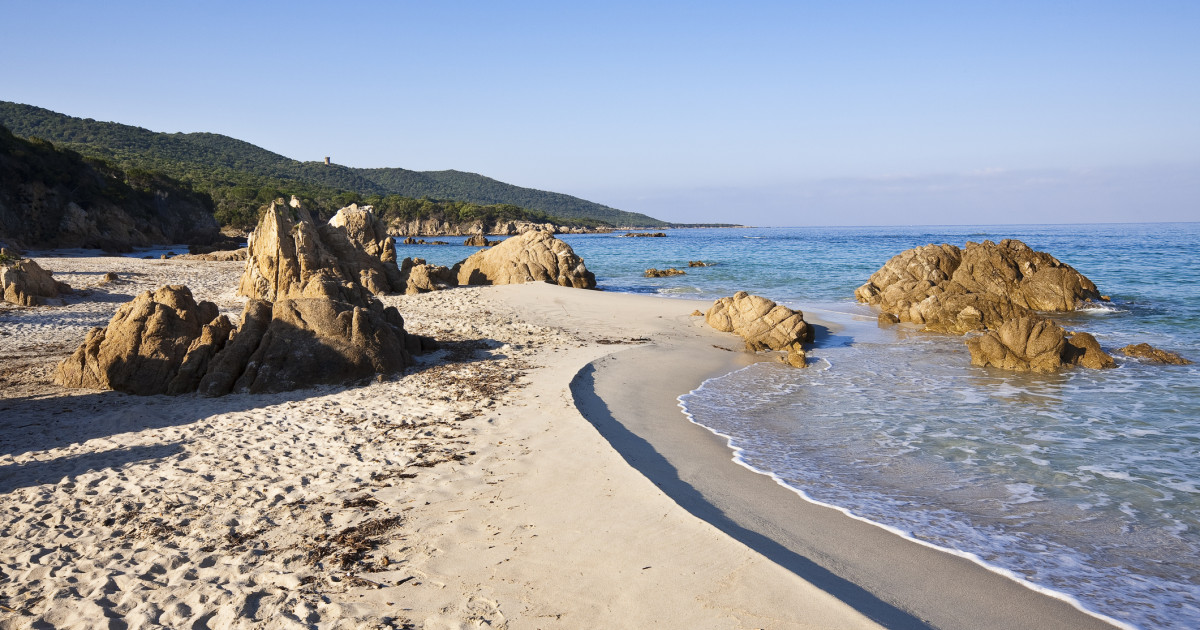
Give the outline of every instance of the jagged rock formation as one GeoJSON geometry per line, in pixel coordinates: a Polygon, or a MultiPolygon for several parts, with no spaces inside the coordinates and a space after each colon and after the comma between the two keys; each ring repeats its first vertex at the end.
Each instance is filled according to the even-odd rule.
{"type": "Polygon", "coordinates": [[[655,268],[651,268],[644,271],[644,277],[649,278],[669,277],[671,276],[684,275],[687,273],[681,269],[671,268],[660,270],[655,268]]]}
{"type": "Polygon", "coordinates": [[[255,299],[248,303],[237,332],[224,351],[216,355],[199,385],[201,394],[215,396],[235,392],[279,392],[315,385],[353,382],[381,374],[397,373],[412,363],[410,352],[427,349],[421,338],[404,332],[402,319],[394,307],[373,309],[322,298],[281,299],[272,305],[255,299]]]}
{"type": "Polygon", "coordinates": [[[716,263],[712,263],[696,260],[698,261],[689,261],[688,264],[689,267],[702,267],[715,266],[716,263]]]}
{"type": "Polygon", "coordinates": [[[58,365],[54,375],[54,382],[65,387],[114,390],[143,395],[184,392],[194,389],[205,364],[224,345],[232,328],[227,318],[218,315],[217,307],[211,302],[196,303],[189,289],[182,286],[164,286],[155,291],[147,291],[120,307],[107,326],[90,331],[85,341],[73,354],[58,365]]]}
{"type": "Polygon", "coordinates": [[[923,246],[907,250],[891,259],[854,293],[859,301],[878,306],[884,311],[896,315],[900,321],[924,324],[927,330],[962,332],[993,329],[1009,319],[1033,316],[1035,311],[1071,312],[1090,300],[1100,300],[1101,296],[1092,282],[1074,269],[1044,252],[1036,252],[1020,241],[1007,239],[1000,242],[968,243],[964,250],[948,244],[923,246]]]}
{"type": "Polygon", "coordinates": [[[529,282],[546,282],[563,286],[592,289],[596,287],[594,274],[587,270],[582,259],[576,255],[570,246],[546,232],[527,232],[519,236],[507,239],[491,249],[478,252],[455,266],[458,285],[518,284],[529,282]]]}
{"type": "Polygon", "coordinates": [[[668,235],[663,232],[647,233],[649,232],[629,232],[620,236],[623,237],[665,237],[668,235]]]}
{"type": "Polygon", "coordinates": [[[1191,365],[1193,362],[1173,352],[1163,350],[1153,347],[1146,343],[1128,345],[1117,350],[1126,356],[1143,359],[1152,363],[1176,365],[1191,365]]]}
{"type": "Polygon", "coordinates": [[[1013,371],[1053,372],[1069,366],[1080,366],[1096,369],[1112,368],[1116,365],[1112,357],[1103,351],[1093,336],[1087,333],[1070,333],[1051,321],[1033,317],[1023,317],[1005,321],[998,329],[967,340],[966,344],[971,354],[972,364],[978,366],[992,366],[1013,371]]]}
{"type": "Polygon", "coordinates": [[[405,258],[401,264],[401,274],[405,287],[404,294],[415,294],[447,289],[457,285],[457,276],[453,270],[444,266],[427,264],[424,259],[405,258]]]}
{"type": "Polygon", "coordinates": [[[207,395],[285,391],[316,384],[343,383],[400,371],[412,363],[411,354],[434,348],[432,340],[406,333],[401,315],[394,307],[384,307],[372,294],[405,286],[395,262],[394,243],[368,209],[346,207],[326,226],[317,227],[294,199],[292,205],[273,204],[250,239],[252,253],[240,286],[251,294],[236,331],[210,302],[195,303],[186,287],[165,287],[121,307],[107,328],[93,330],[75,355],[60,364],[55,381],[70,387],[110,388],[140,394],[200,392],[207,395]]]}
{"type": "Polygon", "coordinates": [[[396,261],[394,241],[369,209],[361,209],[354,205],[341,209],[329,224],[318,226],[294,196],[288,205],[273,201],[250,237],[247,266],[239,285],[238,295],[270,301],[286,298],[321,297],[362,304],[369,296],[403,291],[404,287],[396,261]]]}
{"type": "Polygon", "coordinates": [[[781,350],[787,352],[786,362],[796,367],[805,367],[806,359],[803,343],[812,343],[815,331],[803,320],[803,313],[777,304],[766,298],[749,294],[743,291],[733,296],[717,300],[705,315],[705,321],[716,330],[723,332],[732,332],[744,338],[748,350],[755,352],[766,350],[781,350]]]}
{"type": "Polygon", "coordinates": [[[18,258],[12,250],[0,248],[0,294],[4,301],[23,306],[37,306],[46,305],[58,299],[60,295],[73,292],[71,287],[65,283],[54,280],[51,272],[44,270],[35,260],[18,258]]]}

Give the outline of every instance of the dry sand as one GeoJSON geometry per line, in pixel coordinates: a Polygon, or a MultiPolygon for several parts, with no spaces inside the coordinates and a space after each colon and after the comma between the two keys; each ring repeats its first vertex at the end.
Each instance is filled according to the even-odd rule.
{"type": "MultiPolygon", "coordinates": [[[[633,339],[676,327],[704,334],[685,314],[688,304],[664,302],[669,321],[650,314],[596,313],[596,321],[556,322],[526,305],[544,303],[542,286],[470,288],[417,296],[390,297],[414,332],[433,335],[447,346],[399,378],[352,387],[329,387],[277,395],[146,397],[58,388],[48,383],[54,365],[136,293],[165,284],[185,284],[235,317],[242,303],[232,292],[243,263],[115,258],[40,258],[38,262],[81,291],[62,307],[0,307],[0,591],[2,628],[62,627],[583,628],[871,627],[862,615],[683,510],[627,464],[577,411],[568,384],[592,360],[634,345],[633,339]],[[94,287],[108,270],[121,276],[117,283],[94,287]]],[[[557,297],[597,293],[548,287],[557,297]]]]}
{"type": "Polygon", "coordinates": [[[1095,620],[968,563],[936,560],[949,557],[830,511],[825,515],[769,479],[733,464],[722,441],[684,418],[673,401],[702,381],[751,361],[734,338],[703,327],[691,302],[531,285],[456,289],[427,295],[386,297],[403,312],[410,331],[434,336],[446,346],[401,377],[352,387],[328,387],[276,395],[148,397],[62,389],[48,383],[54,365],[134,294],[165,284],[185,284],[235,317],[242,303],[232,292],[243,263],[113,258],[39,258],[39,263],[76,288],[91,286],[111,270],[122,280],[70,298],[65,307],[0,308],[0,628],[289,627],[350,628],[843,628],[906,627],[1025,627],[1032,617],[1048,628],[1095,620]],[[972,594],[996,587],[991,578],[1007,584],[1000,596],[961,600],[937,591],[945,583],[969,583],[972,594]],[[1043,607],[1031,616],[1007,618],[1009,597],[1043,607]],[[901,571],[878,571],[894,561],[907,563],[901,571]],[[920,581],[950,570],[932,587],[920,581]]]}

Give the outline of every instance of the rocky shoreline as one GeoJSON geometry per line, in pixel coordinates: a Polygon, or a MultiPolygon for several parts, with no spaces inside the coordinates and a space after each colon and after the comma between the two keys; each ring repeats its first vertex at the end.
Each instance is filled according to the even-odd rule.
{"type": "MultiPolygon", "coordinates": [[[[1075,366],[1105,370],[1117,364],[1090,333],[1068,331],[1049,318],[1054,314],[1080,310],[1108,300],[1090,279],[1046,252],[1034,251],[1021,241],[1009,239],[998,242],[967,243],[962,249],[950,244],[931,244],[906,250],[890,259],[854,292],[857,301],[878,307],[881,327],[903,322],[918,325],[923,331],[974,335],[965,340],[973,365],[1014,371],[1051,372],[1075,366]]],[[[1151,348],[1140,353],[1154,359],[1169,353],[1151,348]]]]}

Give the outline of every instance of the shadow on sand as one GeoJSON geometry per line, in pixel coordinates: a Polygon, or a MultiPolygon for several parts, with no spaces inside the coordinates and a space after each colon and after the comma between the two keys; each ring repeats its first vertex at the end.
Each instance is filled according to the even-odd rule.
{"type": "MultiPolygon", "coordinates": [[[[0,457],[36,453],[127,433],[188,425],[216,415],[250,410],[334,394],[364,385],[375,379],[365,379],[351,385],[323,385],[279,393],[238,393],[209,399],[195,394],[142,396],[112,391],[59,389],[63,394],[0,399],[0,457]]],[[[78,455],[66,455],[0,466],[0,493],[7,493],[17,488],[54,482],[92,470],[120,467],[135,462],[169,457],[184,451],[181,443],[129,447],[114,443],[110,449],[78,455]]],[[[490,339],[472,339],[460,341],[441,342],[441,350],[424,357],[402,374],[415,374],[439,365],[467,363],[501,357],[495,354],[483,357],[480,351],[502,345],[490,339]]]]}
{"type": "Polygon", "coordinates": [[[628,429],[612,415],[606,403],[596,393],[594,365],[587,365],[572,382],[571,390],[579,410],[626,461],[687,511],[848,605],[873,621],[888,628],[909,630],[932,628],[915,616],[880,599],[865,589],[833,573],[806,557],[781,544],[762,533],[740,525],[706,499],[702,493],[680,477],[677,469],[648,442],[628,429]]]}

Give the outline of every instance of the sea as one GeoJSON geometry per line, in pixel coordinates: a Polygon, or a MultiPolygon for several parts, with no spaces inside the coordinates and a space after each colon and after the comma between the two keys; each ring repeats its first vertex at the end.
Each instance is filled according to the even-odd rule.
{"type": "MultiPolygon", "coordinates": [[[[728,438],[739,463],[775,478],[811,501],[827,504],[904,536],[970,557],[995,571],[1072,600],[1084,609],[1136,628],[1200,628],[1200,366],[1160,366],[1115,355],[1119,367],[1102,371],[1078,369],[1048,375],[1015,373],[971,366],[963,336],[923,333],[907,326],[879,328],[874,310],[853,300],[854,290],[893,255],[922,244],[1014,239],[1051,254],[1088,276],[1111,301],[1098,308],[1054,317],[1067,328],[1092,333],[1107,350],[1143,341],[1200,362],[1200,223],[1139,224],[669,229],[665,238],[621,238],[619,234],[561,235],[596,275],[601,290],[657,295],[706,303],[741,290],[767,297],[825,323],[805,370],[766,361],[708,381],[679,399],[688,419],[728,438]],[[642,272],[649,268],[684,268],[686,275],[649,279],[642,272]],[[715,265],[688,269],[692,259],[715,265]]],[[[437,264],[453,264],[476,249],[453,246],[399,246],[400,257],[417,256],[437,264]]]]}

